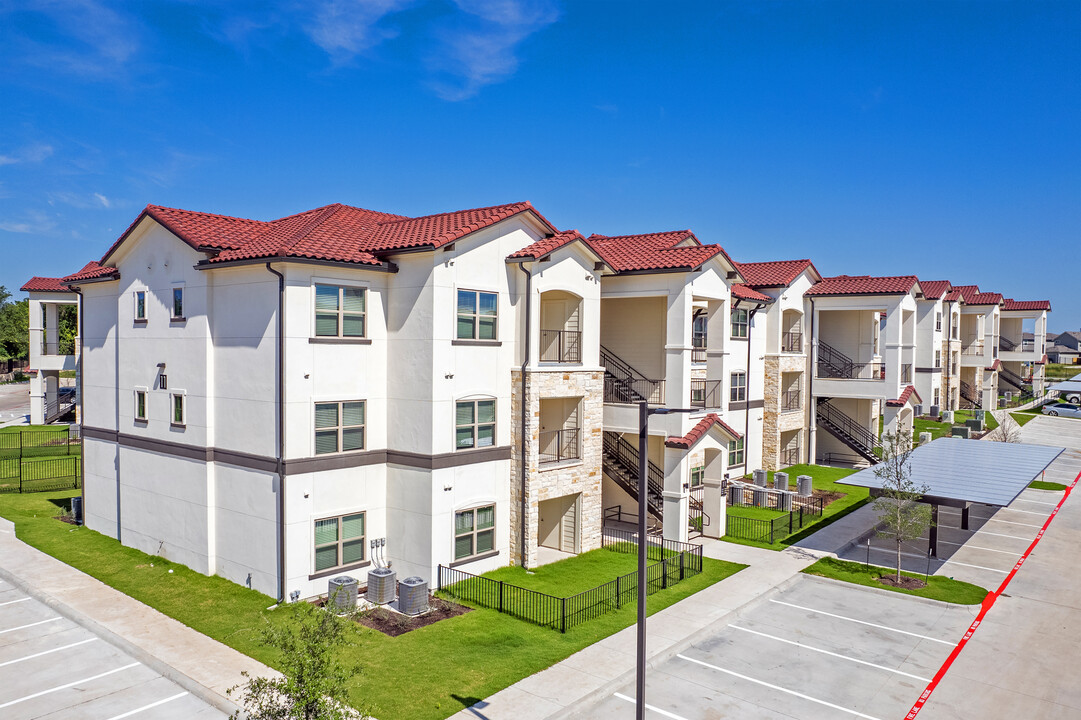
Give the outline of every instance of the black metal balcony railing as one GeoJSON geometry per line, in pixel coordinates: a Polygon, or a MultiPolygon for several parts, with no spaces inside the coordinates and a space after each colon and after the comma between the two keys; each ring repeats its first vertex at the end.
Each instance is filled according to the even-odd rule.
{"type": "Polygon", "coordinates": [[[604,379],[604,402],[619,404],[636,404],[644,400],[648,403],[657,405],[664,404],[665,392],[665,381],[661,380],[617,378],[607,374],[604,379]]]}
{"type": "Polygon", "coordinates": [[[704,380],[692,379],[690,388],[691,392],[690,403],[692,407],[701,408],[717,408],[721,407],[722,388],[720,380],[704,380]]]}
{"type": "Polygon", "coordinates": [[[539,463],[543,465],[577,459],[581,457],[579,437],[580,430],[576,428],[566,428],[552,431],[543,431],[539,433],[539,463]]]}
{"type": "Polygon", "coordinates": [[[541,347],[540,362],[573,363],[581,363],[581,339],[582,333],[578,331],[558,330],[549,330],[541,329],[540,334],[540,341],[541,347]]]}
{"type": "Polygon", "coordinates": [[[707,349],[704,347],[692,347],[692,363],[703,363],[707,362],[707,349]]]}
{"type": "Polygon", "coordinates": [[[781,407],[781,412],[788,412],[800,410],[802,406],[801,397],[801,391],[798,389],[785,391],[782,396],[781,407]]]}
{"type": "Polygon", "coordinates": [[[42,341],[41,346],[41,355],[49,355],[53,356],[64,355],[74,355],[74,344],[70,342],[42,341]]]}
{"type": "Polygon", "coordinates": [[[845,379],[878,380],[885,379],[886,364],[881,362],[876,362],[860,364],[854,364],[845,367],[843,373],[839,372],[836,366],[821,363],[816,363],[816,377],[823,379],[845,379]]]}
{"type": "Polygon", "coordinates": [[[783,333],[782,340],[782,352],[795,353],[803,352],[803,336],[801,332],[797,331],[783,333]]]}
{"type": "Polygon", "coordinates": [[[794,447],[788,448],[783,451],[781,461],[783,467],[788,467],[799,464],[801,460],[800,455],[800,449],[799,445],[794,447]]]}
{"type": "Polygon", "coordinates": [[[1000,336],[999,341],[999,348],[1004,351],[1014,351],[1017,347],[1017,343],[1014,342],[1006,337],[1000,336]]]}
{"type": "Polygon", "coordinates": [[[903,364],[901,367],[901,382],[907,384],[912,383],[912,371],[913,367],[912,364],[903,364]]]}

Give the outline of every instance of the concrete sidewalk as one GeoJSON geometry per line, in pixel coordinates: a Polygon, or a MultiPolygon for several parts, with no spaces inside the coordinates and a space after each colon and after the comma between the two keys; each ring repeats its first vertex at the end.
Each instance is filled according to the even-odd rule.
{"type": "Polygon", "coordinates": [[[226,690],[245,681],[240,672],[247,670],[252,676],[278,676],[276,671],[198,632],[17,539],[11,522],[0,517],[0,577],[74,622],[88,629],[202,700],[226,713],[232,713],[237,707],[226,698],[226,690]]]}
{"type": "MultiPolygon", "coordinates": [[[[877,520],[870,505],[866,505],[800,542],[780,552],[708,539],[702,541],[704,555],[711,558],[746,564],[747,568],[649,617],[647,655],[649,664],[657,665],[685,650],[704,633],[725,626],[733,614],[765,601],[770,592],[787,584],[802,570],[821,557],[835,555],[874,528],[877,520]]],[[[536,720],[565,717],[579,706],[605,697],[634,677],[636,650],[636,628],[632,625],[540,672],[535,674],[452,716],[453,720],[499,720],[505,718],[536,720]]]]}

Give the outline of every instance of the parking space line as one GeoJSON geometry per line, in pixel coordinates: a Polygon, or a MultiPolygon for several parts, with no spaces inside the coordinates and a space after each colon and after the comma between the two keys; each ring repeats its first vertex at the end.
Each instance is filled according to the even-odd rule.
{"type": "Polygon", "coordinates": [[[896,669],[880,665],[812,646],[807,644],[771,635],[740,626],[729,624],[728,627],[737,630],[788,644],[841,659],[897,674],[925,682],[930,682],[930,679],[915,675],[896,669]]]}
{"type": "Polygon", "coordinates": [[[940,539],[938,540],[939,544],[951,545],[959,547],[995,552],[1010,555],[1015,557],[1019,554],[1014,551],[1006,551],[989,548],[984,547],[946,541],[940,539]]]}
{"type": "MultiPolygon", "coordinates": [[[[646,703],[645,708],[650,711],[657,713],[674,720],[688,720],[688,719],[646,703]]],[[[618,698],[631,703],[636,703],[636,699],[619,693],[614,693],[614,697],[618,698]]]]}
{"type": "Polygon", "coordinates": [[[981,530],[973,534],[981,534],[993,536],[1002,537],[1025,541],[1026,542],[1031,542],[1031,538],[1027,538],[1018,536],[1008,535],[1000,533],[995,533],[990,531],[986,531],[981,529],[981,530]]]}
{"type": "Polygon", "coordinates": [[[1057,503],[1053,503],[1041,501],[1037,501],[1024,498],[1018,498],[1017,501],[1043,505],[1054,507],[1057,503]]]}
{"type": "Polygon", "coordinates": [[[114,716],[108,720],[120,720],[136,714],[159,706],[188,695],[189,693],[185,691],[172,696],[124,713],[119,715],[114,716]]]}
{"type": "Polygon", "coordinates": [[[1040,529],[1044,526],[1040,525],[1037,525],[1012,521],[1001,520],[993,517],[988,519],[988,522],[998,522],[1007,524],[1016,525],[1040,529]]]}
{"type": "Polygon", "coordinates": [[[803,699],[868,720],[880,720],[879,718],[856,711],[785,688],[760,680],[683,655],[678,653],[676,657],[753,683],[803,699]]]}
{"type": "Polygon", "coordinates": [[[1003,570],[956,561],[951,559],[946,559],[943,564],[951,564],[985,570],[1003,574],[1008,574],[1009,570],[1003,570]]]}
{"type": "Polygon", "coordinates": [[[64,619],[60,616],[40,621],[17,627],[1,630],[0,629],[0,634],[11,632],[28,628],[64,619]]]}
{"type": "Polygon", "coordinates": [[[19,599],[0,603],[0,607],[12,604],[14,604],[31,600],[33,598],[27,597],[19,599]]]}
{"type": "Polygon", "coordinates": [[[81,641],[55,648],[16,659],[11,660],[0,663],[0,667],[18,663],[27,660],[57,652],[98,640],[95,636],[81,641]]]}
{"type": "Polygon", "coordinates": [[[107,671],[103,673],[35,693],[30,695],[0,704],[1,709],[48,694],[72,687],[120,672],[137,666],[141,663],[134,662],[127,665],[107,671]]]}
{"type": "Polygon", "coordinates": [[[949,645],[953,645],[956,643],[924,635],[887,626],[871,622],[835,614],[771,598],[770,602],[776,603],[830,617],[894,632],[927,640],[949,645]]]}
{"type": "Polygon", "coordinates": [[[1030,514],[1034,514],[1046,518],[1049,512],[1034,511],[1030,511],[1011,507],[1007,506],[1002,509],[1009,511],[1030,514]]]}

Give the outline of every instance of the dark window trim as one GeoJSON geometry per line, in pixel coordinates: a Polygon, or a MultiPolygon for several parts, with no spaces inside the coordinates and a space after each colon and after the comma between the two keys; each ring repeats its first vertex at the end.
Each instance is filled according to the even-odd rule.
{"type": "Polygon", "coordinates": [[[171,323],[179,323],[186,322],[187,318],[184,316],[181,316],[177,317],[171,317],[170,320],[171,323]]]}
{"type": "Polygon", "coordinates": [[[369,338],[336,337],[324,336],[317,337],[308,337],[309,344],[327,344],[350,345],[371,345],[373,341],[369,338]]]}
{"type": "Polygon", "coordinates": [[[367,567],[371,564],[371,560],[366,560],[344,566],[340,566],[309,575],[307,580],[315,580],[334,575],[367,567]]]}
{"type": "Polygon", "coordinates": [[[148,319],[144,317],[145,318],[134,318],[133,323],[136,325],[145,325],[148,323],[148,319]]]}
{"type": "Polygon", "coordinates": [[[451,344],[455,346],[480,346],[497,347],[502,345],[502,342],[498,340],[480,340],[458,339],[452,339],[451,344]]]}
{"type": "Polygon", "coordinates": [[[476,555],[449,563],[447,567],[451,567],[452,568],[486,559],[500,555],[500,550],[496,549],[480,555],[476,555]]]}

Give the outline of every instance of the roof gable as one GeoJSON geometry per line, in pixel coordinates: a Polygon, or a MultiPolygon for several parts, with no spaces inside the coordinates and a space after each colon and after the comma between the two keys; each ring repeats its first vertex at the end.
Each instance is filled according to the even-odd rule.
{"type": "Polygon", "coordinates": [[[26,292],[47,292],[68,293],[72,292],[70,288],[62,284],[64,278],[54,278],[34,276],[23,285],[20,290],[26,292]]]}
{"type": "Polygon", "coordinates": [[[917,276],[852,276],[842,275],[823,279],[814,285],[806,291],[804,295],[813,296],[861,295],[880,295],[884,294],[899,295],[909,294],[915,288],[919,288],[919,282],[917,276]]]}
{"type": "Polygon", "coordinates": [[[636,235],[617,236],[591,235],[586,241],[602,259],[618,273],[678,271],[690,271],[698,268],[714,258],[721,257],[729,267],[735,268],[735,264],[720,245],[703,245],[689,229],[636,235]]]}
{"type": "Polygon", "coordinates": [[[802,272],[811,269],[818,281],[823,278],[808,258],[798,260],[789,260],[749,263],[736,263],[736,268],[744,279],[747,286],[757,289],[779,287],[786,287],[796,280],[802,272]]]}
{"type": "Polygon", "coordinates": [[[920,286],[926,299],[933,300],[937,300],[944,297],[950,291],[952,286],[949,281],[924,281],[920,280],[920,286]]]}

